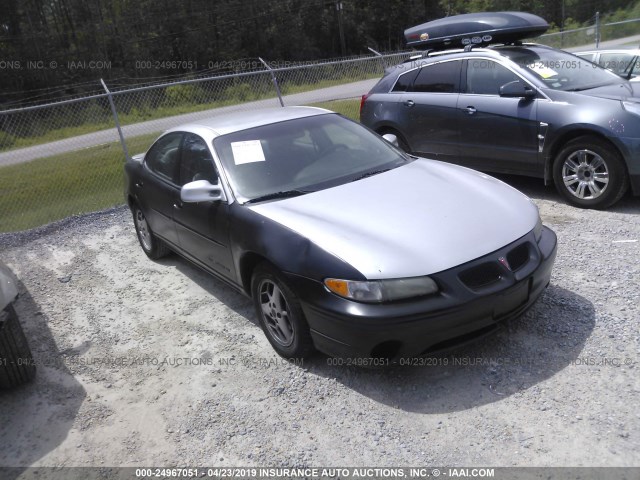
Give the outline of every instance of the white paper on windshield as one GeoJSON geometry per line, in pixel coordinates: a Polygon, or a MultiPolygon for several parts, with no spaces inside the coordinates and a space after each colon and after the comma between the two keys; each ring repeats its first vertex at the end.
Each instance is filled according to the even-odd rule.
{"type": "Polygon", "coordinates": [[[558,73],[552,69],[540,63],[537,63],[529,67],[543,79],[548,79],[558,75],[558,73]]]}
{"type": "Polygon", "coordinates": [[[231,146],[235,164],[238,165],[266,161],[260,140],[249,140],[251,141],[231,142],[231,146]]]}

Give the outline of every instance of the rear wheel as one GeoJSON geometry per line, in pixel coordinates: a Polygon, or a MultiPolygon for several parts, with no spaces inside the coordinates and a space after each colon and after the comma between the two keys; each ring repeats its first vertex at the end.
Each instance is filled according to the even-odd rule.
{"type": "Polygon", "coordinates": [[[137,204],[132,205],[132,211],[136,232],[140,245],[147,256],[152,259],[158,259],[165,256],[170,253],[170,249],[160,240],[155,236],[150,228],[143,212],[137,204]]]}
{"type": "Polygon", "coordinates": [[[252,278],[252,296],[256,313],[266,337],[278,354],[286,358],[308,358],[314,350],[308,326],[298,298],[278,271],[267,262],[257,265],[252,278]]]}
{"type": "Polygon", "coordinates": [[[556,158],[553,167],[553,177],[557,189],[572,205],[582,208],[591,208],[600,209],[609,207],[618,201],[624,194],[628,186],[627,172],[623,160],[614,147],[598,139],[590,137],[580,137],[569,142],[556,158]]]}
{"type": "Polygon", "coordinates": [[[36,367],[29,347],[13,305],[9,305],[4,310],[0,311],[0,389],[5,389],[12,388],[30,381],[35,377],[36,367]]]}

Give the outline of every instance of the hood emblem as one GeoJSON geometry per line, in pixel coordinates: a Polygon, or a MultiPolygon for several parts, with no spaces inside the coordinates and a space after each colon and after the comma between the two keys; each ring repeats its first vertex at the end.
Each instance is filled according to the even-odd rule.
{"type": "Polygon", "coordinates": [[[506,258],[504,257],[499,257],[498,260],[504,267],[511,271],[511,268],[506,258]]]}
{"type": "Polygon", "coordinates": [[[420,36],[420,40],[423,41],[428,40],[429,38],[429,34],[427,33],[422,33],[420,36]]]}

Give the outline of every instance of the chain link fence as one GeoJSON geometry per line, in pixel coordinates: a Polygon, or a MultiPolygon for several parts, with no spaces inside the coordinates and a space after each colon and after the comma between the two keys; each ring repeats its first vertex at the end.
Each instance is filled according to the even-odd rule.
{"type": "Polygon", "coordinates": [[[354,119],[358,118],[360,96],[368,91],[382,75],[385,68],[401,62],[409,56],[410,51],[390,54],[361,57],[328,62],[278,63],[255,62],[248,71],[112,91],[105,85],[105,93],[48,104],[0,111],[0,232],[25,230],[73,215],[104,209],[124,203],[123,165],[126,154],[144,152],[162,131],[178,125],[235,111],[294,105],[313,105],[335,110],[354,119]],[[122,133],[124,145],[120,142],[119,129],[122,133]]]}
{"type": "Polygon", "coordinates": [[[636,39],[633,37],[640,35],[640,17],[622,21],[606,23],[601,23],[598,19],[591,26],[561,31],[542,35],[532,41],[556,48],[573,50],[580,48],[585,50],[589,49],[606,48],[617,46],[620,42],[615,41],[624,38],[629,39],[629,43],[637,48],[640,44],[640,37],[636,39]]]}

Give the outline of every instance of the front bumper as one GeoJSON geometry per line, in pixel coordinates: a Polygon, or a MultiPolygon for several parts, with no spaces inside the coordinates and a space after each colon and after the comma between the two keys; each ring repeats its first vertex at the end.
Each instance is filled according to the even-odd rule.
{"type": "Polygon", "coordinates": [[[333,356],[353,359],[372,358],[392,361],[402,358],[426,355],[465,343],[494,329],[500,321],[518,317],[534,303],[549,283],[557,248],[557,240],[554,232],[544,226],[539,243],[532,232],[497,251],[468,263],[430,276],[438,283],[441,291],[431,296],[383,304],[365,304],[348,300],[328,292],[320,282],[297,276],[290,278],[297,289],[316,349],[333,356]]]}

